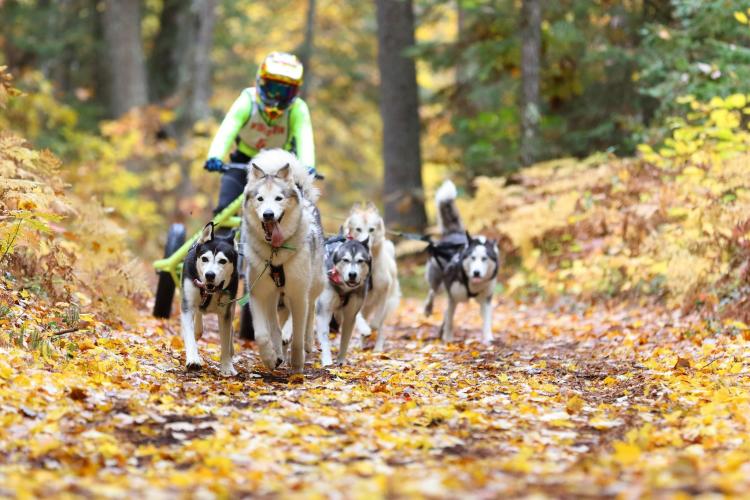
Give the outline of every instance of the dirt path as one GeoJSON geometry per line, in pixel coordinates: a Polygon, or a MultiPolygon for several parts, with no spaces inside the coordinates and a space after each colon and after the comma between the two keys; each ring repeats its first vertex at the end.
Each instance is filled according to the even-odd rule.
{"type": "Polygon", "coordinates": [[[126,333],[94,325],[95,334],[70,334],[67,355],[42,356],[0,343],[0,496],[17,494],[134,497],[186,494],[198,497],[255,495],[310,496],[315,493],[342,498],[376,498],[380,496],[493,497],[537,492],[562,497],[637,495],[645,492],[742,493],[750,486],[750,446],[746,438],[750,421],[749,361],[746,341],[739,330],[717,336],[705,324],[682,322],[667,314],[641,309],[556,310],[503,304],[495,312],[496,343],[490,348],[480,346],[477,308],[460,308],[457,337],[467,341],[446,346],[434,340],[439,316],[422,321],[416,301],[405,301],[387,344],[387,354],[356,350],[345,367],[326,370],[310,365],[303,379],[263,372],[251,344],[238,346],[238,378],[219,378],[217,337],[211,331],[201,349],[210,365],[201,373],[185,373],[177,320],[162,324],[146,318],[140,328],[126,333]]]}

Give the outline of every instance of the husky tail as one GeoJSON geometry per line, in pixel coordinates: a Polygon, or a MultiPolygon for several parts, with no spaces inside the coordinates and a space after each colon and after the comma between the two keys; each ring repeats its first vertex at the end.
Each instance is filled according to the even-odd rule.
{"type": "Polygon", "coordinates": [[[442,236],[454,233],[464,233],[465,229],[463,224],[455,202],[457,195],[456,187],[453,182],[449,180],[445,180],[438,190],[435,197],[437,208],[437,215],[438,225],[442,236]]]}

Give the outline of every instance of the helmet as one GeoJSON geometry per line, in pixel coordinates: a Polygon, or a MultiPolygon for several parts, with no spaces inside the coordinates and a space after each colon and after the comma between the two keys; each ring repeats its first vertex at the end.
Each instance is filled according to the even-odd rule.
{"type": "Polygon", "coordinates": [[[259,68],[256,77],[256,92],[257,98],[265,113],[270,119],[274,119],[281,115],[291,104],[298,95],[303,79],[303,66],[296,56],[287,53],[273,52],[266,57],[259,68]]]}

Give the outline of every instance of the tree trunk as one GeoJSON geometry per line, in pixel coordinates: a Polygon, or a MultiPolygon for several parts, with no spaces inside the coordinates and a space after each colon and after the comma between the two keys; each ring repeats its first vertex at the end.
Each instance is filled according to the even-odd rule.
{"type": "Polygon", "coordinates": [[[162,10],[160,14],[160,22],[159,31],[154,41],[154,46],[149,59],[149,82],[152,100],[159,101],[176,93],[179,80],[180,67],[185,50],[181,44],[180,35],[181,28],[186,20],[186,12],[190,6],[190,2],[183,0],[164,0],[162,10]]]}
{"type": "Polygon", "coordinates": [[[522,41],[521,64],[521,135],[520,153],[521,162],[524,166],[532,164],[539,156],[540,90],[541,26],[541,0],[523,0],[521,14],[521,37],[522,41]]]}
{"type": "Polygon", "coordinates": [[[306,21],[305,35],[303,45],[300,51],[300,59],[304,68],[304,76],[305,82],[302,88],[302,97],[306,99],[311,88],[312,80],[312,74],[311,59],[314,47],[314,31],[316,12],[316,0],[308,0],[308,7],[306,21]]]}
{"type": "Polygon", "coordinates": [[[146,104],[148,99],[146,73],[141,36],[141,21],[140,0],[104,0],[104,9],[102,13],[102,18],[110,94],[110,114],[116,117],[120,116],[132,108],[146,104]]]}
{"type": "Polygon", "coordinates": [[[181,17],[178,44],[180,48],[178,67],[179,73],[177,91],[183,103],[183,107],[179,121],[181,130],[189,129],[198,120],[205,118],[210,115],[209,99],[212,93],[211,76],[211,64],[210,55],[213,45],[214,30],[216,19],[216,10],[217,0],[191,0],[186,3],[187,8],[181,17]]]}
{"type": "Polygon", "coordinates": [[[383,137],[385,221],[389,224],[395,224],[407,230],[422,230],[426,225],[421,170],[419,106],[417,88],[415,62],[403,54],[406,49],[414,45],[414,16],[411,0],[376,0],[378,32],[378,62],[380,73],[380,112],[383,125],[383,137]]]}

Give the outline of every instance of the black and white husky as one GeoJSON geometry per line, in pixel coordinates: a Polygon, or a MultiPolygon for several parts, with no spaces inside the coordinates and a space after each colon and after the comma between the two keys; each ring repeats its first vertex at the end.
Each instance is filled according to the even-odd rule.
{"type": "Polygon", "coordinates": [[[332,364],[332,359],[329,338],[329,325],[333,316],[340,326],[341,338],[338,359],[339,364],[344,363],[356,318],[365,302],[369,286],[372,264],[372,260],[367,240],[362,242],[339,235],[325,241],[325,258],[328,280],[326,285],[316,303],[316,330],[321,349],[321,365],[326,366],[332,364]]]}
{"type": "Polygon", "coordinates": [[[473,298],[479,302],[483,321],[482,332],[482,342],[488,344],[492,342],[492,297],[496,283],[499,264],[499,255],[497,243],[482,236],[472,237],[466,232],[455,203],[456,195],[455,185],[447,179],[436,192],[438,222],[442,238],[436,243],[431,243],[428,248],[430,255],[426,271],[426,276],[430,289],[424,308],[426,316],[431,314],[436,293],[445,288],[448,298],[448,305],[441,328],[441,338],[445,341],[453,341],[453,319],[457,303],[473,298]]]}
{"type": "Polygon", "coordinates": [[[242,226],[244,237],[244,254],[245,260],[244,277],[250,288],[250,306],[256,341],[264,365],[270,370],[277,368],[285,359],[278,307],[283,304],[282,311],[291,315],[291,366],[294,372],[302,372],[306,352],[312,352],[315,302],[323,288],[325,280],[323,242],[319,213],[315,205],[319,193],[312,183],[313,178],[292,153],[279,149],[263,150],[254,157],[248,168],[248,182],[244,191],[242,226]]]}
{"type": "Polygon", "coordinates": [[[199,369],[202,365],[202,360],[198,352],[197,341],[203,334],[203,314],[215,312],[218,316],[221,345],[220,371],[223,376],[232,376],[238,374],[233,366],[232,322],[234,307],[234,300],[238,287],[238,253],[233,232],[225,236],[214,235],[214,224],[210,221],[204,228],[199,238],[189,251],[184,261],[181,286],[181,328],[186,354],[186,369],[199,369]]]}

